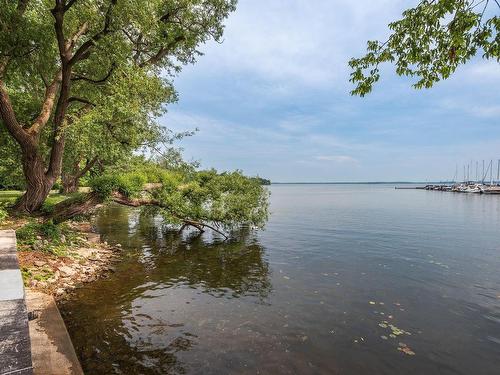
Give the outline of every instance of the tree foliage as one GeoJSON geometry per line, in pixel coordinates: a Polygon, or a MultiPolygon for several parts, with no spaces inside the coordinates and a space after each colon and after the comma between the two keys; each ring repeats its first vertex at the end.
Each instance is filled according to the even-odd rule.
{"type": "Polygon", "coordinates": [[[268,190],[261,185],[258,179],[244,176],[240,171],[219,173],[214,170],[198,171],[191,174],[166,170],[160,167],[150,167],[114,174],[107,174],[96,178],[91,181],[92,192],[103,199],[109,199],[134,206],[144,206],[155,207],[170,224],[184,224],[202,227],[212,224],[217,228],[229,229],[242,224],[247,224],[257,227],[262,227],[267,219],[268,215],[268,190]]]}
{"type": "MultiPolygon", "coordinates": [[[[209,39],[221,40],[223,30],[223,21],[235,7],[236,0],[17,0],[0,0],[0,121],[20,147],[27,191],[20,203],[20,209],[30,212],[38,210],[63,169],[63,154],[78,158],[80,152],[99,149],[113,153],[118,143],[136,145],[154,135],[156,129],[152,120],[164,111],[164,104],[174,101],[176,97],[170,80],[184,64],[193,63],[200,54],[198,46],[209,39]],[[95,142],[84,144],[91,134],[95,142]],[[82,133],[82,142],[77,138],[82,133]],[[108,147],[103,146],[112,139],[108,147]]],[[[86,155],[85,160],[94,159],[86,155]]]]}
{"type": "Polygon", "coordinates": [[[20,150],[15,141],[11,138],[6,129],[0,126],[0,189],[13,189],[22,190],[25,186],[24,178],[21,166],[20,150]]]}
{"type": "Polygon", "coordinates": [[[401,76],[417,77],[417,81],[413,86],[418,89],[431,87],[437,82],[452,75],[459,65],[467,62],[477,54],[481,54],[484,59],[500,61],[500,2],[496,0],[423,0],[415,7],[404,11],[402,19],[389,24],[391,34],[385,42],[367,41],[367,54],[359,58],[352,58],[349,63],[352,70],[350,81],[356,85],[351,94],[363,96],[370,92],[373,86],[380,78],[380,64],[386,62],[395,63],[396,73],[401,76]]]}

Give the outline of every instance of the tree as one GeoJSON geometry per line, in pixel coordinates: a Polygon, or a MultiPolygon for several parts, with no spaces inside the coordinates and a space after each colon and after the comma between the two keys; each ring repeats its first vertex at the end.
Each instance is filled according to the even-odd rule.
{"type": "Polygon", "coordinates": [[[132,170],[106,174],[91,180],[91,192],[65,200],[54,207],[50,217],[56,224],[77,216],[90,213],[99,205],[110,201],[133,207],[147,207],[162,215],[167,223],[181,225],[181,230],[188,226],[194,227],[201,231],[210,228],[227,238],[226,231],[243,224],[262,227],[268,218],[268,190],[262,186],[258,179],[244,176],[240,171],[219,173],[214,170],[185,173],[178,171],[168,171],[155,164],[138,167],[132,170]]]}
{"type": "Polygon", "coordinates": [[[392,32],[386,42],[368,41],[366,56],[351,59],[349,64],[352,69],[350,81],[357,86],[350,94],[363,96],[370,92],[380,77],[379,64],[386,62],[395,63],[397,75],[417,77],[418,81],[413,86],[417,88],[430,88],[437,82],[452,75],[460,64],[464,64],[480,53],[484,59],[500,61],[500,2],[496,0],[423,0],[415,7],[404,11],[402,19],[388,25],[392,32]]]}
{"type": "Polygon", "coordinates": [[[157,87],[144,85],[145,79],[131,80],[129,74],[126,79],[119,79],[117,84],[109,84],[104,88],[106,101],[99,104],[99,111],[92,111],[77,119],[66,132],[66,147],[63,161],[62,174],[62,180],[63,192],[68,193],[75,192],[78,188],[80,179],[95,167],[100,170],[121,160],[126,158],[139,149],[156,147],[160,143],[170,141],[172,137],[171,132],[163,128],[155,121],[155,117],[163,113],[165,104],[173,102],[177,98],[173,88],[159,81],[155,82],[157,87]],[[115,107],[116,95],[126,97],[127,104],[125,108],[115,107]]]}
{"type": "MultiPolygon", "coordinates": [[[[197,46],[210,38],[220,40],[223,30],[223,21],[235,7],[235,0],[100,0],[45,0],[41,1],[21,0],[16,1],[2,0],[0,7],[0,113],[1,123],[20,147],[23,170],[27,190],[16,206],[17,211],[32,213],[40,208],[56,180],[61,174],[68,132],[77,122],[101,112],[133,115],[141,112],[143,108],[130,106],[127,88],[142,83],[141,93],[149,91],[160,95],[172,86],[159,73],[175,75],[183,64],[193,63],[198,55],[197,46]],[[113,88],[122,88],[111,96],[106,93],[113,88]],[[161,90],[157,93],[151,89],[160,86],[161,90]]],[[[97,121],[93,125],[109,126],[109,122],[97,121]]],[[[123,126],[121,121],[114,126],[123,126]]]]}
{"type": "Polygon", "coordinates": [[[15,189],[20,190],[25,188],[24,181],[20,160],[20,150],[18,145],[3,127],[0,127],[0,189],[15,189]]]}

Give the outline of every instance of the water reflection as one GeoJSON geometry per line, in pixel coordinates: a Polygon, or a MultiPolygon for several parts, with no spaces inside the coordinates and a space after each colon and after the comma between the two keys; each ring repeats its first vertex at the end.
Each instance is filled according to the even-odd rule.
{"type": "Polygon", "coordinates": [[[164,226],[158,217],[117,206],[110,206],[99,217],[96,224],[104,239],[123,245],[125,260],[118,265],[116,272],[106,279],[100,280],[77,292],[76,297],[63,307],[63,313],[85,371],[91,374],[152,374],[185,373],[187,369],[178,358],[178,353],[190,350],[199,340],[198,329],[205,325],[221,325],[220,321],[203,318],[205,311],[198,317],[194,311],[186,315],[186,307],[195,301],[204,305],[205,310],[210,309],[210,301],[219,299],[230,300],[244,296],[251,299],[257,304],[263,304],[271,291],[270,272],[264,250],[259,244],[252,231],[244,228],[234,235],[232,241],[225,241],[209,233],[185,232],[181,235],[174,229],[164,226]]]}
{"type": "Polygon", "coordinates": [[[272,187],[271,218],[265,231],[255,233],[242,231],[233,242],[224,242],[217,236],[186,232],[181,236],[165,227],[159,219],[120,207],[112,207],[103,213],[96,224],[107,241],[124,244],[124,259],[110,278],[86,286],[65,309],[66,322],[87,374],[256,374],[321,374],[365,375],[380,374],[430,375],[455,374],[496,374],[500,365],[500,250],[499,242],[500,198],[408,190],[394,190],[393,186],[278,185],[272,187]],[[409,355],[399,349],[407,347],[416,355],[409,355]]]}

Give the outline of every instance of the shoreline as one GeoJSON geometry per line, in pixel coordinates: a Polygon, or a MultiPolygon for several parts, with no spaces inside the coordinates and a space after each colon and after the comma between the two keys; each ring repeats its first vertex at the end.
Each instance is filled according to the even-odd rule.
{"type": "MultiPolygon", "coordinates": [[[[53,296],[57,303],[62,303],[70,297],[73,291],[89,283],[105,277],[115,271],[113,264],[117,262],[121,251],[121,245],[111,245],[101,239],[90,221],[84,222],[69,222],[68,225],[72,233],[78,237],[78,245],[69,244],[63,254],[55,254],[44,250],[44,240],[39,238],[41,245],[36,249],[24,249],[18,244],[17,253],[25,287],[33,291],[40,292],[53,296]]],[[[16,230],[26,224],[20,220],[9,222],[2,226],[16,230]]]]}

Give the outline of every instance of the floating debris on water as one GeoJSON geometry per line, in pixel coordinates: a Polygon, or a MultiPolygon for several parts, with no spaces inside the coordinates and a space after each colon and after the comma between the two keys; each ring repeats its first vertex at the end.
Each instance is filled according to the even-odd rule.
{"type": "Polygon", "coordinates": [[[387,328],[391,330],[391,334],[388,336],[395,339],[397,336],[408,335],[408,336],[412,335],[411,332],[406,331],[392,324],[390,324],[387,320],[381,321],[383,322],[378,323],[378,326],[382,328],[387,329],[387,328]]]}
{"type": "Polygon", "coordinates": [[[412,356],[416,354],[407,344],[400,342],[398,345],[398,350],[408,355],[412,356]]]}

